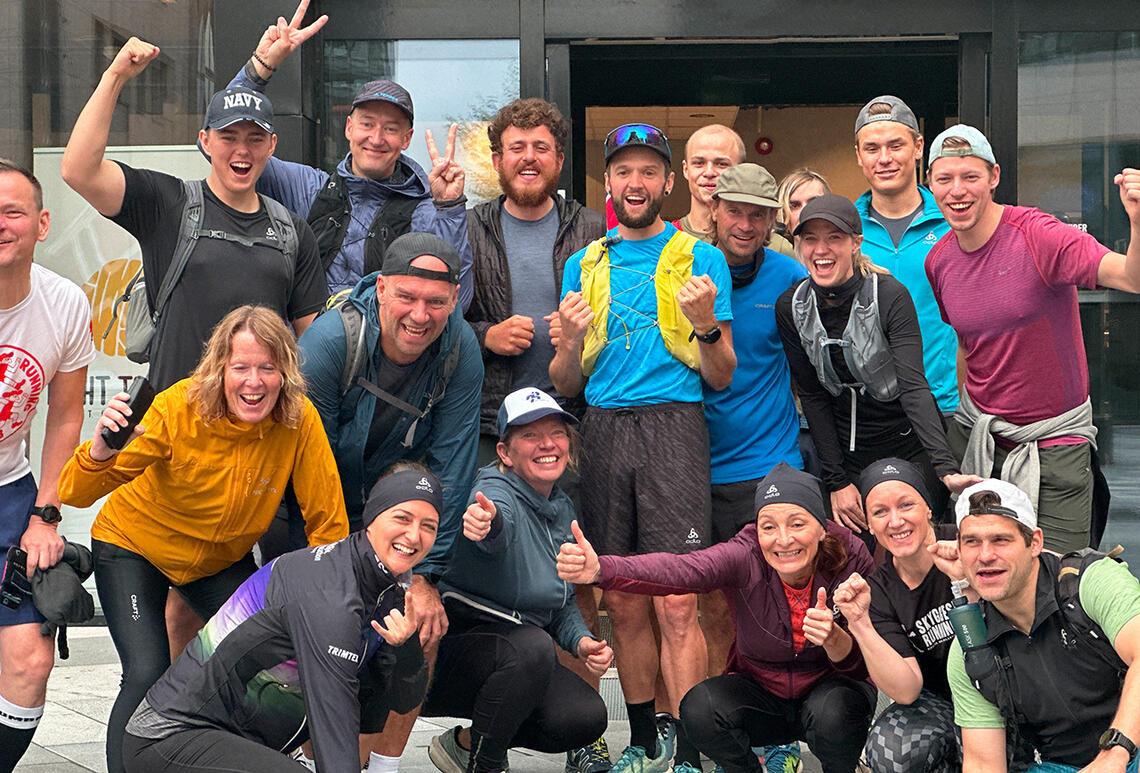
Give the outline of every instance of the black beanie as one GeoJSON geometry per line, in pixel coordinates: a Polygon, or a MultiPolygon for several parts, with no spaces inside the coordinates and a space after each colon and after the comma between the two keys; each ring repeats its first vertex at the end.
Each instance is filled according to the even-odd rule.
{"type": "Polygon", "coordinates": [[[758,484],[755,495],[755,506],[757,511],[768,505],[776,503],[784,503],[796,505],[806,510],[826,528],[826,512],[820,482],[815,476],[792,467],[782,461],[758,484]]]}
{"type": "Polygon", "coordinates": [[[890,457],[878,460],[869,465],[862,471],[858,483],[858,488],[865,504],[867,497],[873,488],[884,481],[897,480],[909,485],[917,491],[929,508],[930,498],[925,477],[920,469],[910,462],[899,458],[890,457]]]}
{"type": "Polygon", "coordinates": [[[363,524],[365,528],[382,512],[402,502],[417,500],[428,502],[436,509],[438,515],[442,518],[444,508],[442,491],[443,487],[438,477],[431,472],[417,469],[404,469],[381,477],[372,489],[363,510],[363,524]]]}

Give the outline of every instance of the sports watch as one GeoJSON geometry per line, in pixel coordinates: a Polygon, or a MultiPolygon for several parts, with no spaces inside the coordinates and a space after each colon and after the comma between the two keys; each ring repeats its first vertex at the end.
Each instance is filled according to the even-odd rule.
{"type": "Polygon", "coordinates": [[[58,524],[62,519],[60,511],[55,505],[49,504],[41,506],[36,506],[31,509],[31,514],[37,516],[46,524],[58,524]]]}
{"type": "Polygon", "coordinates": [[[699,334],[694,330],[690,335],[689,340],[691,341],[695,339],[703,343],[712,344],[716,342],[721,338],[722,332],[721,328],[718,323],[713,329],[708,332],[703,334],[699,334]]]}
{"type": "Polygon", "coordinates": [[[1107,750],[1115,746],[1119,746],[1125,749],[1129,755],[1129,764],[1137,757],[1137,745],[1120,731],[1111,727],[1100,736],[1099,743],[1100,750],[1107,750]]]}

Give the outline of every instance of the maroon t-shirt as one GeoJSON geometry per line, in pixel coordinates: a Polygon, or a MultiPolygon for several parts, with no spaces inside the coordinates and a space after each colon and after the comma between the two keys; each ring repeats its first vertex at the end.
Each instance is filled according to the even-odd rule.
{"type": "Polygon", "coordinates": [[[1078,312],[1077,287],[1095,288],[1100,261],[1110,251],[1086,233],[1034,208],[1006,206],[996,231],[981,249],[971,252],[962,250],[953,231],[940,238],[926,258],[926,271],[944,319],[953,327],[966,351],[966,390],[979,410],[1021,425],[1056,416],[1080,405],[1089,396],[1089,377],[1078,312]]]}

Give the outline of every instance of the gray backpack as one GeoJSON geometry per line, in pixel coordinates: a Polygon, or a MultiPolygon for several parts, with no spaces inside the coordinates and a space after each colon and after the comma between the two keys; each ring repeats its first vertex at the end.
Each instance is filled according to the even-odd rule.
{"type": "Polygon", "coordinates": [[[282,251],[291,275],[295,269],[299,240],[290,213],[282,204],[271,198],[260,196],[278,240],[250,239],[229,234],[223,231],[201,229],[203,199],[202,180],[183,181],[185,200],[177,242],[171,261],[159,289],[156,306],[152,310],[147,298],[145,277],[141,268],[127,285],[123,293],[114,303],[112,319],[101,337],[105,339],[116,329],[121,304],[127,303],[124,342],[127,357],[133,362],[144,364],[150,361],[150,350],[159,319],[194,250],[200,236],[226,240],[248,247],[259,245],[272,247],[282,251]]]}

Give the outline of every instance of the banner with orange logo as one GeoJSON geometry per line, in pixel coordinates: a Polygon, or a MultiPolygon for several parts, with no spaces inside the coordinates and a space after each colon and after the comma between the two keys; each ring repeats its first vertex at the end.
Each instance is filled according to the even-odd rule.
{"type": "MultiPolygon", "coordinates": [[[[122,340],[126,307],[121,305],[118,321],[111,325],[114,304],[141,265],[141,255],[137,240],[99,213],[64,183],[59,172],[63,148],[43,148],[34,150],[34,172],[44,188],[44,206],[51,214],[51,227],[47,240],[36,247],[35,262],[80,285],[92,304],[92,329],[97,355],[88,368],[84,424],[80,441],[89,439],[106,402],[136,375],[146,375],[146,366],[134,364],[125,357],[122,340]]],[[[184,179],[205,178],[210,168],[195,146],[108,147],[106,156],[136,167],[162,171],[184,179]]],[[[60,531],[69,539],[89,546],[90,526],[102,502],[84,510],[65,506],[60,531]]],[[[42,441],[46,418],[46,402],[42,401],[32,424],[29,450],[33,472],[39,477],[42,441]]]]}

